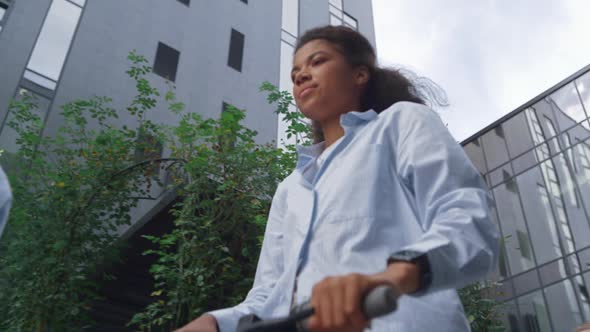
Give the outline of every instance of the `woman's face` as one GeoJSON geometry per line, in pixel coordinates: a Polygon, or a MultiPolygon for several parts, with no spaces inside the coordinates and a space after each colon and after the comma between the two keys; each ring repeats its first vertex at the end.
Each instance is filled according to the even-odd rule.
{"type": "Polygon", "coordinates": [[[291,75],[294,84],[293,93],[296,104],[306,117],[321,123],[334,119],[339,119],[340,114],[355,110],[359,111],[362,86],[369,80],[367,71],[352,68],[343,56],[332,43],[322,39],[316,39],[305,44],[295,53],[291,75]]]}

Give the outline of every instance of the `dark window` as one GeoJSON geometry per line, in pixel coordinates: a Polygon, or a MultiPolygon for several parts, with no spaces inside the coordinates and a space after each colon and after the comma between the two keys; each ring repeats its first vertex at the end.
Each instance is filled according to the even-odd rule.
{"type": "Polygon", "coordinates": [[[231,33],[230,45],[229,49],[228,66],[229,66],[241,72],[242,68],[242,64],[244,45],[244,40],[245,38],[243,34],[233,29],[232,28],[231,33]]]}
{"type": "Polygon", "coordinates": [[[248,1],[246,0],[241,0],[243,3],[248,4],[248,1]]]}
{"type": "Polygon", "coordinates": [[[163,43],[159,42],[153,69],[154,73],[155,73],[171,81],[175,81],[180,52],[173,48],[163,43]]]}
{"type": "Polygon", "coordinates": [[[190,0],[177,0],[180,2],[186,5],[187,6],[191,5],[190,4],[190,0]]]}

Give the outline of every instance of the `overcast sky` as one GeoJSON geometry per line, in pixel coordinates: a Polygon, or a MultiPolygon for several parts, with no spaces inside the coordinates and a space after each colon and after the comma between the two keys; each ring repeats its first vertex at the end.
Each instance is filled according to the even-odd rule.
{"type": "Polygon", "coordinates": [[[590,63],[590,1],[584,0],[417,0],[373,0],[377,52],[381,65],[396,66],[400,65],[437,82],[447,93],[451,105],[441,111],[441,116],[456,140],[463,140],[590,63]]]}

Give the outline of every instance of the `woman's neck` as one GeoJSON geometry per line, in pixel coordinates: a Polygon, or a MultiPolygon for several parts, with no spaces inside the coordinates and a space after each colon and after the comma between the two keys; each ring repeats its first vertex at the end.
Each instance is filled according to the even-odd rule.
{"type": "Polygon", "coordinates": [[[339,119],[336,119],[336,121],[330,121],[326,123],[322,124],[322,129],[324,137],[324,149],[326,149],[341,137],[344,135],[344,130],[339,123],[339,119]]]}

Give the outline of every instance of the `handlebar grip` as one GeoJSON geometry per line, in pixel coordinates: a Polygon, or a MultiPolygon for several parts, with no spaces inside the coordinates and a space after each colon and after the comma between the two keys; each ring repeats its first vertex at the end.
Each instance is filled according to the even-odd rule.
{"type": "Polygon", "coordinates": [[[394,287],[386,286],[382,285],[375,288],[368,293],[364,299],[363,304],[363,310],[368,319],[375,318],[387,314],[396,310],[397,308],[397,300],[400,295],[394,287]]]}
{"type": "MultiPolygon", "coordinates": [[[[397,301],[400,295],[396,288],[386,285],[380,285],[369,291],[363,300],[362,306],[362,310],[368,320],[382,316],[397,310],[397,301]]],[[[310,316],[314,313],[313,308],[310,308],[310,302],[305,302],[296,308],[294,312],[299,312],[308,311],[310,316]]],[[[309,317],[305,319],[297,322],[297,332],[306,332],[309,317]]]]}
{"type": "MultiPolygon", "coordinates": [[[[289,331],[306,332],[308,319],[315,313],[309,301],[296,306],[288,317],[275,319],[261,320],[256,316],[252,314],[240,318],[238,325],[238,332],[261,332],[280,331],[284,332],[289,331]]],[[[376,287],[368,292],[363,299],[362,304],[362,310],[368,320],[394,312],[397,308],[397,301],[400,295],[396,288],[386,285],[382,285],[376,287]]]]}

